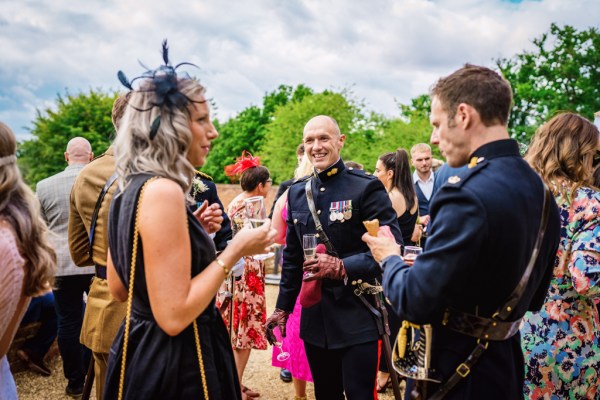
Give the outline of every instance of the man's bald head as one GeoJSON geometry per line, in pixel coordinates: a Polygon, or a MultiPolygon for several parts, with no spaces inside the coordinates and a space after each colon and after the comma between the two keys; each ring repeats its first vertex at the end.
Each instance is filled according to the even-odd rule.
{"type": "Polygon", "coordinates": [[[304,133],[308,130],[315,129],[316,127],[324,129],[337,136],[341,136],[341,132],[337,121],[333,118],[329,116],[323,115],[319,115],[310,119],[307,123],[304,128],[304,133]]]}
{"type": "Polygon", "coordinates": [[[88,140],[82,137],[75,137],[70,140],[67,145],[67,148],[64,154],[68,165],[81,164],[86,164],[90,162],[93,158],[93,154],[92,150],[91,145],[88,140]]]}
{"type": "Polygon", "coordinates": [[[305,146],[306,155],[310,161],[318,171],[322,171],[337,162],[340,158],[340,152],[343,146],[345,138],[342,134],[336,121],[331,117],[323,115],[319,115],[308,121],[304,128],[303,135],[303,142],[305,146]]]}

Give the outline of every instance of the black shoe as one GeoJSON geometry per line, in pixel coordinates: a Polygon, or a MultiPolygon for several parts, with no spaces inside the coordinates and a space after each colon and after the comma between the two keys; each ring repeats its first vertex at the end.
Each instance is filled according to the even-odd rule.
{"type": "Polygon", "coordinates": [[[292,380],[292,375],[290,371],[284,368],[281,368],[280,375],[280,379],[284,382],[291,382],[292,380]]]}
{"type": "Polygon", "coordinates": [[[40,374],[44,376],[51,376],[51,371],[44,363],[42,357],[37,357],[31,354],[27,349],[24,348],[17,351],[17,354],[20,359],[27,364],[27,365],[31,370],[40,374]]]}
{"type": "Polygon", "coordinates": [[[79,387],[73,387],[67,386],[65,390],[65,393],[69,396],[75,398],[81,398],[81,397],[83,393],[83,386],[79,387]]]}

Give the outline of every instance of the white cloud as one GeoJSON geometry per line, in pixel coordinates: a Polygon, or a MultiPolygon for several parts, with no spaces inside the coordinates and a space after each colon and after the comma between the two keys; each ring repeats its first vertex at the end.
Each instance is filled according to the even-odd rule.
{"type": "Polygon", "coordinates": [[[316,90],[351,86],[357,98],[364,98],[371,109],[389,114],[398,113],[394,99],[405,102],[426,91],[439,76],[447,74],[467,61],[491,66],[493,59],[510,56],[532,47],[531,40],[547,31],[551,22],[572,25],[580,29],[598,25],[600,10],[596,0],[525,0],[517,3],[497,0],[416,0],[332,1],[302,0],[281,2],[272,0],[213,2],[209,1],[93,0],[85,4],[64,0],[49,2],[0,0],[4,17],[0,17],[0,46],[4,54],[0,69],[0,117],[19,134],[24,134],[23,126],[30,126],[37,108],[43,109],[67,88],[72,93],[91,88],[120,89],[115,73],[121,68],[130,78],[142,72],[137,59],[154,68],[160,61],[160,42],[169,37],[172,61],[193,61],[201,70],[189,72],[201,78],[219,107],[219,119],[227,118],[251,104],[260,104],[263,95],[281,84],[306,84],[316,90]]]}

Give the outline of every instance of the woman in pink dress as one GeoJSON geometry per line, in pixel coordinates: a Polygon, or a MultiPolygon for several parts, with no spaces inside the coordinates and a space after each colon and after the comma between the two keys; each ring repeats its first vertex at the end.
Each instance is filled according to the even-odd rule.
{"type": "MultiPolygon", "coordinates": [[[[225,282],[217,298],[217,303],[226,324],[229,328],[239,380],[242,384],[242,392],[249,398],[259,397],[259,393],[255,392],[243,385],[243,374],[252,349],[267,350],[266,336],[263,327],[266,321],[265,272],[265,264],[262,258],[244,257],[244,268],[240,279],[235,279],[232,302],[222,307],[225,298],[224,294],[230,291],[230,286],[225,282]]],[[[260,159],[244,152],[234,165],[226,167],[226,175],[231,176],[241,174],[240,181],[243,192],[234,198],[228,206],[227,213],[231,221],[233,235],[249,223],[246,211],[245,200],[251,197],[260,196],[266,197],[272,186],[270,174],[267,168],[260,165],[260,159]]]]}
{"type": "Polygon", "coordinates": [[[31,191],[23,181],[16,163],[16,138],[8,126],[0,122],[0,399],[7,400],[17,399],[16,387],[7,362],[6,355],[32,296],[43,293],[52,287],[54,270],[56,265],[56,256],[47,239],[47,228],[40,215],[38,202],[31,191]]]}
{"type": "MultiPolygon", "coordinates": [[[[286,337],[282,339],[277,327],[274,331],[277,338],[282,344],[282,350],[290,353],[290,357],[284,361],[277,360],[277,357],[280,353],[280,349],[274,346],[273,348],[272,365],[279,368],[285,368],[291,372],[294,385],[295,395],[295,400],[306,400],[306,381],[313,382],[309,365],[306,357],[303,340],[299,338],[300,324],[300,320],[302,308],[300,304],[300,296],[298,296],[294,309],[287,322],[286,329],[286,337]]],[[[272,227],[277,231],[275,242],[285,246],[285,242],[287,227],[286,221],[287,213],[287,197],[288,191],[285,191],[277,201],[274,208],[272,223],[272,227]]],[[[301,161],[295,172],[294,176],[297,180],[312,173],[313,168],[306,156],[303,156],[301,161]]]]}

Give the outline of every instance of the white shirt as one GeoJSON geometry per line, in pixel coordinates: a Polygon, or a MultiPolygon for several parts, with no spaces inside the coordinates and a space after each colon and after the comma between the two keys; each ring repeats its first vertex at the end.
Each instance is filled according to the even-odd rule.
{"type": "Polygon", "coordinates": [[[419,176],[417,171],[414,171],[413,176],[413,183],[418,184],[421,190],[427,199],[428,201],[431,198],[434,186],[434,173],[430,172],[429,178],[425,181],[421,180],[419,176]]]}

